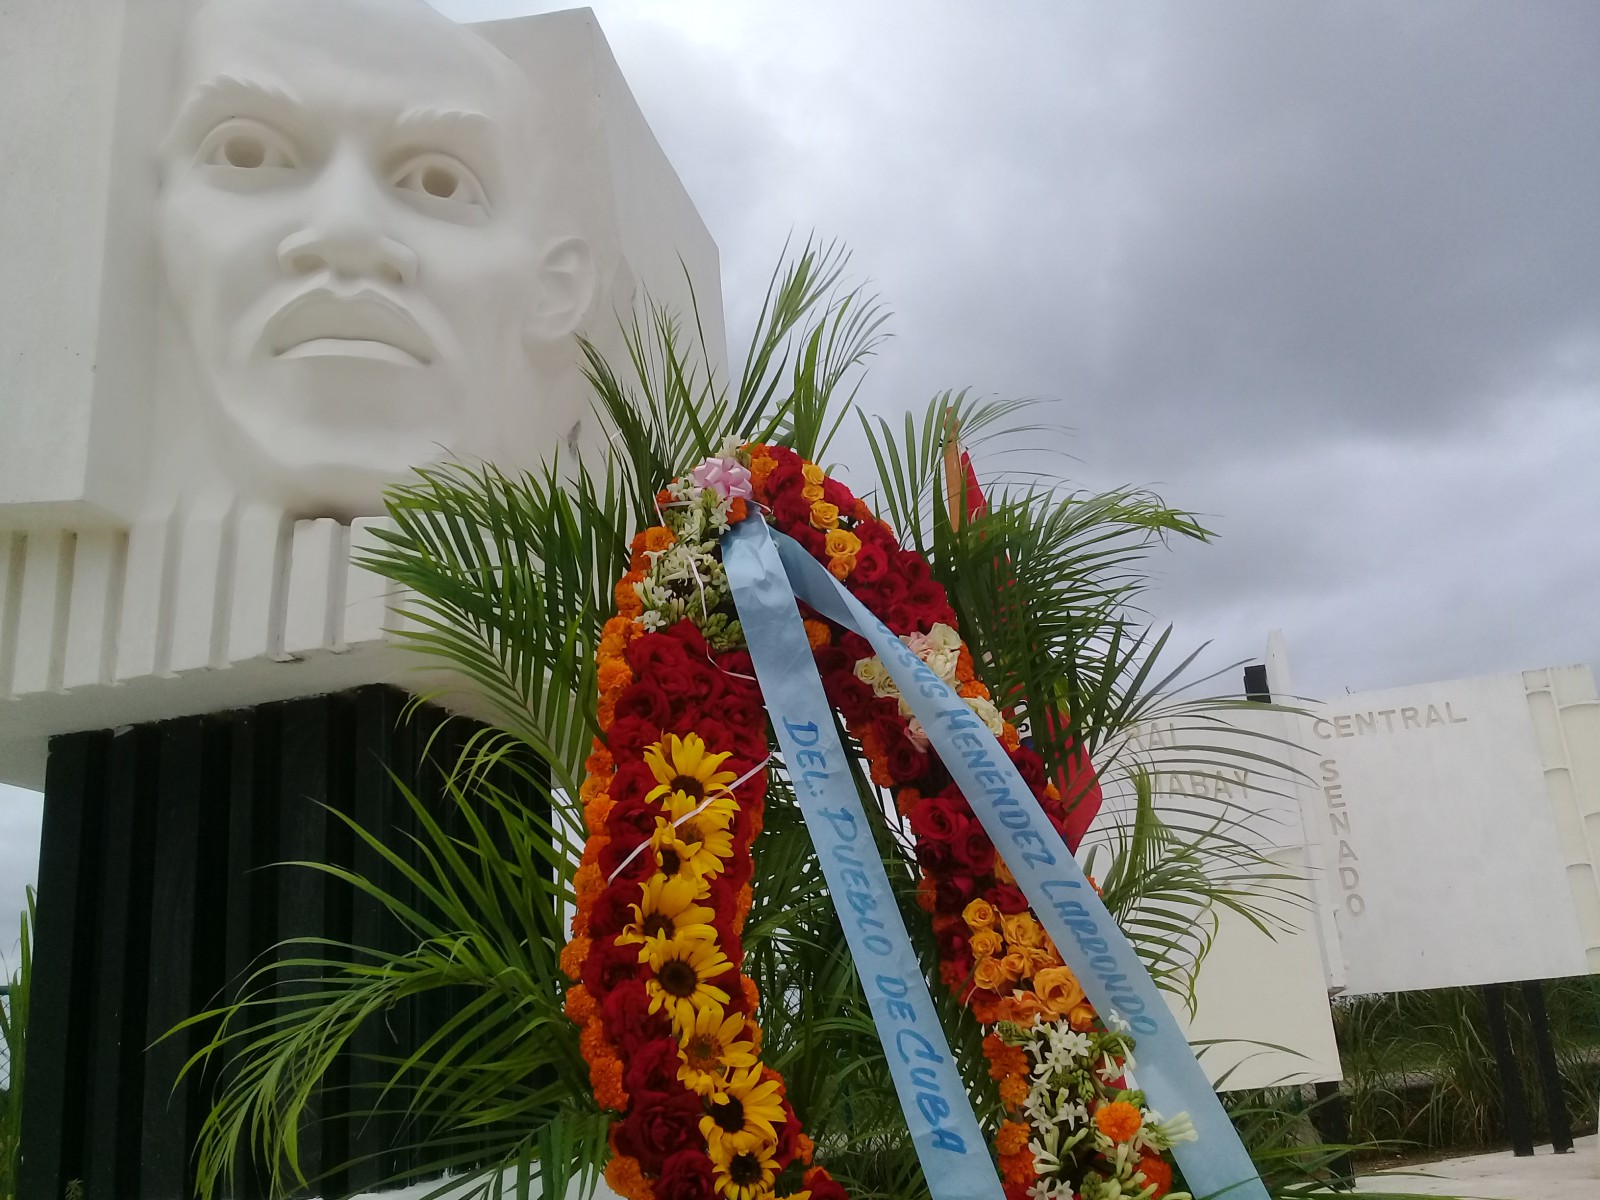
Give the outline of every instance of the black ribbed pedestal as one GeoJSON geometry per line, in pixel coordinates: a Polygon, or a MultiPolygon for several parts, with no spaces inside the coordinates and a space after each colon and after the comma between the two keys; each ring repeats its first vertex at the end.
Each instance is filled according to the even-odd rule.
{"type": "MultiPolygon", "coordinates": [[[[76,1180],[86,1200],[175,1200],[193,1195],[193,1143],[223,1063],[174,1087],[180,1068],[210,1033],[199,1027],[160,1041],[176,1023],[230,996],[281,940],[311,933],[377,947],[404,935],[377,906],[321,872],[271,865],[297,859],[345,864],[394,886],[380,859],[323,806],[348,813],[395,848],[408,846],[417,821],[391,778],[391,772],[448,819],[453,806],[440,804],[440,764],[450,762],[476,726],[426,707],[402,722],[405,693],[377,685],[334,695],[51,739],[46,781],[20,1195],[35,1200],[63,1200],[76,1180]]],[[[381,1118],[336,1119],[346,1085],[375,1070],[358,1056],[411,1048],[444,1014],[419,1008],[363,1031],[354,1057],[336,1069],[322,1113],[335,1116],[308,1129],[302,1147],[309,1175],[369,1154],[366,1163],[325,1181],[324,1196],[359,1190],[405,1165],[384,1152],[397,1132],[381,1118]]],[[[262,1194],[253,1178],[241,1187],[242,1200],[262,1194]]]]}

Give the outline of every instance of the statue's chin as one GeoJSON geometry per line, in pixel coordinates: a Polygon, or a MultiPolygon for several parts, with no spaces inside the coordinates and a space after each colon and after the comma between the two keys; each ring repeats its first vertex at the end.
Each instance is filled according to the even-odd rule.
{"type": "Polygon", "coordinates": [[[221,417],[224,474],[243,497],[271,502],[301,517],[336,517],[342,520],[384,514],[384,489],[411,479],[415,468],[448,459],[455,451],[455,432],[442,424],[398,426],[386,421],[318,420],[313,413],[286,415],[254,409],[244,412],[224,408],[221,417]]]}

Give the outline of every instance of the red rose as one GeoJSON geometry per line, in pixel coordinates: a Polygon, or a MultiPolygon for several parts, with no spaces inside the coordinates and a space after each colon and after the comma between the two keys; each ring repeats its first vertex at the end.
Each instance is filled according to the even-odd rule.
{"type": "Polygon", "coordinates": [[[594,941],[581,969],[582,981],[593,996],[604,997],[625,981],[635,979],[639,972],[639,946],[635,944],[618,946],[614,937],[605,937],[594,941]]]}
{"type": "Polygon", "coordinates": [[[852,664],[866,658],[872,657],[875,653],[870,643],[862,636],[852,631],[842,633],[837,644],[848,656],[852,664]]]}
{"type": "Polygon", "coordinates": [[[635,977],[620,982],[601,1003],[601,1014],[606,1032],[625,1058],[646,1042],[670,1037],[672,1032],[670,1021],[662,1011],[651,1013],[649,995],[643,980],[635,977]]]}
{"type": "Polygon", "coordinates": [[[616,717],[636,716],[652,723],[661,728],[667,727],[673,719],[673,706],[670,698],[662,686],[653,679],[638,679],[623,690],[615,704],[616,717]]]}
{"type": "Polygon", "coordinates": [[[951,843],[952,854],[965,870],[973,874],[984,874],[992,869],[995,858],[995,848],[983,826],[974,820],[963,823],[958,835],[951,843]]]}
{"type": "Polygon", "coordinates": [[[872,704],[876,697],[871,687],[852,674],[841,673],[830,680],[826,689],[830,699],[844,716],[847,722],[853,726],[862,723],[870,718],[872,704]]]}
{"type": "Polygon", "coordinates": [[[590,937],[603,937],[620,933],[633,919],[631,907],[640,902],[641,890],[636,882],[619,882],[603,890],[594,900],[590,913],[590,937]]]}
{"type": "Polygon", "coordinates": [[[853,670],[854,661],[839,644],[829,644],[814,648],[813,654],[820,675],[825,679],[840,673],[849,673],[853,670]]]}
{"type": "Polygon", "coordinates": [[[947,875],[936,879],[935,906],[937,912],[946,913],[960,913],[974,896],[976,892],[975,882],[971,876],[963,875],[947,875]]]}
{"type": "Polygon", "coordinates": [[[927,561],[919,554],[913,551],[901,551],[896,557],[897,573],[910,585],[931,579],[931,568],[927,561]]]}
{"type": "Polygon", "coordinates": [[[636,1106],[646,1103],[647,1095],[667,1096],[680,1089],[677,1077],[679,1064],[678,1045],[674,1038],[667,1036],[646,1041],[635,1048],[625,1063],[624,1084],[636,1106]]]}
{"type": "Polygon", "coordinates": [[[688,618],[682,618],[665,631],[665,635],[679,641],[689,658],[699,660],[710,659],[709,649],[703,635],[696,624],[688,618]]]}
{"type": "Polygon", "coordinates": [[[827,558],[826,549],[826,533],[809,524],[809,508],[806,519],[807,523],[794,529],[790,535],[813,557],[825,562],[827,558]]]}
{"type": "Polygon", "coordinates": [[[1030,789],[1036,792],[1042,792],[1047,783],[1044,763],[1042,757],[1030,747],[1022,745],[1009,754],[1011,761],[1030,789]]]}
{"type": "Polygon", "coordinates": [[[645,843],[641,840],[629,843],[613,840],[601,851],[598,862],[602,877],[611,883],[622,882],[642,883],[656,871],[658,864],[656,856],[648,847],[634,854],[635,847],[645,843]]]}
{"type": "Polygon", "coordinates": [[[606,735],[606,741],[614,756],[641,754],[643,750],[661,740],[663,731],[660,725],[638,715],[629,715],[616,718],[606,735]]]}
{"type": "Polygon", "coordinates": [[[949,919],[941,929],[936,923],[936,939],[939,949],[940,957],[945,960],[962,961],[967,955],[971,932],[964,922],[956,919],[949,919]]]}
{"type": "Polygon", "coordinates": [[[907,585],[902,578],[888,570],[872,587],[868,603],[873,612],[881,618],[901,602],[907,591],[907,585]]]}
{"type": "Polygon", "coordinates": [[[636,678],[659,680],[681,670],[687,659],[683,641],[662,633],[645,633],[633,641],[624,652],[625,658],[636,678]]]}
{"type": "Polygon", "coordinates": [[[841,482],[832,478],[827,478],[823,484],[823,501],[835,505],[843,513],[847,514],[854,508],[855,498],[848,488],[841,482]]]}
{"type": "Polygon", "coordinates": [[[715,1200],[714,1171],[711,1161],[704,1152],[692,1148],[678,1151],[665,1159],[659,1179],[653,1190],[657,1200],[715,1200]]]}
{"type": "Polygon", "coordinates": [[[915,853],[917,860],[928,874],[936,878],[948,872],[957,863],[950,843],[943,841],[921,840],[916,844],[915,853]]]}
{"type": "Polygon", "coordinates": [[[888,556],[882,547],[875,542],[863,540],[862,544],[856,554],[856,565],[849,578],[852,583],[860,585],[868,585],[875,584],[884,579],[889,569],[888,556]]]}
{"type": "Polygon", "coordinates": [[[753,662],[747,650],[741,649],[735,649],[720,653],[716,657],[717,664],[728,674],[734,676],[748,676],[753,677],[755,673],[753,662]]]}
{"type": "Polygon", "coordinates": [[[997,883],[988,889],[985,898],[1004,914],[1010,915],[1027,910],[1029,906],[1027,899],[1015,885],[997,883]]]}
{"type": "Polygon", "coordinates": [[[774,523],[783,531],[800,540],[798,536],[802,529],[808,525],[811,505],[800,493],[797,488],[776,494],[772,504],[774,523]]]}
{"type": "MultiPolygon", "coordinates": [[[[612,844],[622,846],[630,849],[643,841],[648,841],[655,829],[657,810],[642,800],[631,797],[625,801],[614,803],[605,823],[605,830],[612,840],[612,844]]],[[[608,876],[621,863],[619,858],[605,871],[608,876]]]]}
{"type": "Polygon", "coordinates": [[[935,796],[922,799],[911,812],[910,822],[913,833],[920,839],[925,838],[945,842],[952,841],[966,822],[951,799],[943,796],[935,796]]]}
{"type": "Polygon", "coordinates": [[[655,1175],[661,1170],[666,1158],[698,1139],[698,1122],[704,1108],[697,1096],[681,1087],[677,1092],[649,1098],[654,1102],[637,1103],[617,1128],[617,1147],[636,1158],[644,1171],[655,1175]]]}
{"type": "Polygon", "coordinates": [[[920,779],[929,771],[930,759],[928,754],[918,749],[908,738],[901,734],[894,741],[887,744],[885,750],[889,774],[896,784],[908,784],[920,779]]]}
{"type": "Polygon", "coordinates": [[[647,794],[658,784],[654,774],[640,759],[630,758],[619,763],[607,790],[613,801],[619,805],[645,803],[647,794]]]}

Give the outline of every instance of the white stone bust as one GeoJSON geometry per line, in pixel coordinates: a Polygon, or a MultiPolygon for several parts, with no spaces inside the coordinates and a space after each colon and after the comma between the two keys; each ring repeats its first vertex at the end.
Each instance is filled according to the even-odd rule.
{"type": "Polygon", "coordinates": [[[0,779],[38,786],[49,736],[404,678],[414,664],[391,645],[387,585],[350,562],[383,511],[383,488],[440,459],[487,460],[510,472],[537,468],[559,449],[600,445],[575,331],[622,363],[619,323],[639,315],[645,294],[683,315],[693,309],[709,369],[726,380],[717,247],[629,90],[592,13],[582,9],[462,26],[415,0],[19,0],[0,4],[0,445],[0,779]]]}
{"type": "Polygon", "coordinates": [[[185,447],[167,473],[204,488],[226,483],[250,499],[272,501],[299,515],[347,517],[381,512],[381,489],[415,467],[452,455],[531,464],[575,434],[584,414],[571,386],[554,386],[576,360],[571,336],[591,308],[596,282],[589,243],[561,219],[559,165],[541,151],[540,120],[549,108],[525,73],[488,42],[417,0],[213,0],[192,21],[182,61],[179,110],[161,147],[157,225],[163,281],[172,310],[175,436],[163,440],[185,447]]]}

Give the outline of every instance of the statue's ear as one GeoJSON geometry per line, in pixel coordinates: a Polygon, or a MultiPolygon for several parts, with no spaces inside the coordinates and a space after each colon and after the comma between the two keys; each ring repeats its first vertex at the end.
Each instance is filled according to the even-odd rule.
{"type": "Polygon", "coordinates": [[[537,343],[551,343],[565,338],[577,330],[593,301],[596,285],[596,275],[592,253],[587,241],[573,237],[553,241],[546,247],[537,270],[535,302],[527,330],[529,341],[537,343]]]}

